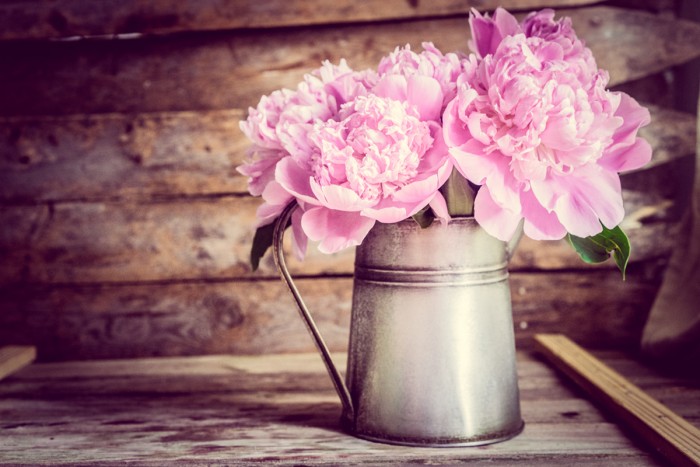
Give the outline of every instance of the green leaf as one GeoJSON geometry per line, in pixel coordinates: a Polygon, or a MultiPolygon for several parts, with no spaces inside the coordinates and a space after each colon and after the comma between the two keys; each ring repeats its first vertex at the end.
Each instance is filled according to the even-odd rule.
{"type": "Polygon", "coordinates": [[[275,227],[276,221],[272,221],[274,222],[258,228],[255,233],[251,249],[250,260],[253,272],[257,270],[261,259],[269,248],[272,246],[274,229],[275,227]]]}
{"type": "Polygon", "coordinates": [[[475,192],[468,182],[454,167],[449,178],[440,190],[446,201],[448,211],[451,216],[469,216],[473,214],[473,208],[474,204],[475,192]]]}
{"type": "Polygon", "coordinates": [[[602,232],[594,236],[583,238],[575,236],[570,234],[567,236],[570,243],[582,259],[584,261],[588,263],[600,263],[606,261],[612,255],[622,275],[623,281],[625,278],[625,274],[631,251],[631,246],[628,238],[621,228],[618,226],[612,229],[604,227],[602,232]]]}
{"type": "Polygon", "coordinates": [[[430,206],[427,206],[422,209],[412,216],[415,221],[422,227],[420,228],[426,228],[430,226],[435,218],[435,216],[430,206]]]}

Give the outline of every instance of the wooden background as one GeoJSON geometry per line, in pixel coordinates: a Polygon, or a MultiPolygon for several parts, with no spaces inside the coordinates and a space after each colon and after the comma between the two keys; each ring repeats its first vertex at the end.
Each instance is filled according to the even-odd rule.
{"type": "MultiPolygon", "coordinates": [[[[626,283],[611,263],[597,268],[583,265],[564,243],[523,241],[511,266],[511,279],[518,347],[528,349],[534,332],[564,332],[580,343],[596,347],[623,346],[635,348],[652,301],[658,289],[690,187],[695,146],[696,116],[676,110],[689,97],[680,93],[684,65],[700,56],[700,24],[679,18],[679,1],[509,0],[387,0],[368,2],[341,0],[205,0],[201,1],[155,0],[60,1],[18,0],[0,3],[0,344],[35,344],[42,360],[222,353],[248,354],[310,350],[314,348],[267,256],[258,272],[251,273],[247,264],[257,200],[247,196],[244,178],[234,172],[248,146],[237,125],[260,96],[280,87],[291,87],[326,58],[336,63],[343,56],[354,69],[371,67],[397,46],[432,41],[444,51],[467,50],[469,6],[485,11],[500,5],[519,13],[545,6],[556,6],[560,14],[571,16],[577,31],[592,49],[600,66],[610,71],[613,86],[652,106],[652,124],[642,132],[656,149],[650,168],[622,177],[627,214],[625,226],[634,246],[626,283]]],[[[312,249],[305,263],[292,263],[293,272],[332,349],[345,349],[349,319],[353,252],[324,256],[312,249]]]]}

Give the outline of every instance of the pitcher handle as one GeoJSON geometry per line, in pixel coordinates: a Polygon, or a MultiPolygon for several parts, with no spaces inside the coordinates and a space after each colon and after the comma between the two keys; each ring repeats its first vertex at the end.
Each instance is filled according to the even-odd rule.
{"type": "Polygon", "coordinates": [[[273,254],[275,263],[282,278],[295,300],[299,312],[307,327],[322,358],[337,393],[341,401],[345,416],[352,418],[354,410],[348,388],[332,360],[328,348],[289,273],[284,256],[283,247],[284,232],[294,211],[297,206],[296,202],[291,202],[284,210],[276,222],[273,233],[273,254]]]}

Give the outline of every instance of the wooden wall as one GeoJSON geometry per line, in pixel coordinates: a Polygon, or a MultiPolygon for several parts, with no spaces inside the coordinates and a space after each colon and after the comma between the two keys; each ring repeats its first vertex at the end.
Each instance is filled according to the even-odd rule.
{"type": "MultiPolygon", "coordinates": [[[[354,2],[343,0],[205,0],[198,2],[128,0],[96,2],[23,0],[0,3],[0,344],[36,344],[42,360],[217,353],[258,353],[314,349],[268,257],[258,272],[251,273],[247,263],[257,200],[246,195],[245,180],[233,170],[243,159],[247,144],[237,126],[249,106],[277,87],[290,87],[325,58],[335,62],[344,56],[353,68],[371,67],[396,46],[430,40],[444,51],[467,50],[469,3],[484,11],[500,5],[517,12],[552,5],[573,18],[576,30],[593,50],[600,66],[610,71],[613,85],[652,105],[652,124],[643,132],[655,148],[653,168],[625,176],[626,228],[635,248],[626,283],[612,265],[584,266],[563,242],[523,241],[513,262],[511,278],[518,345],[527,349],[533,332],[565,332],[584,345],[636,347],[646,315],[661,281],[690,181],[688,175],[695,149],[695,116],[674,110],[674,67],[700,56],[700,25],[675,18],[675,0],[600,2],[592,0],[463,0],[354,2]]],[[[353,252],[326,256],[312,250],[304,263],[291,265],[332,349],[345,349],[349,318],[353,252]]]]}

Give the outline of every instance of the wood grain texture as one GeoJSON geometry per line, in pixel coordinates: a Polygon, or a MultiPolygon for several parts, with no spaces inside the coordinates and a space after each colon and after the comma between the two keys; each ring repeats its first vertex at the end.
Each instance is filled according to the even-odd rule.
{"type": "Polygon", "coordinates": [[[0,380],[15,372],[34,361],[36,357],[36,348],[32,346],[4,346],[0,348],[0,380]]]}
{"type": "MultiPolygon", "coordinates": [[[[19,115],[190,110],[245,108],[256,103],[260,96],[280,87],[295,87],[304,74],[319,66],[324,58],[336,63],[343,56],[356,69],[375,67],[381,57],[397,47],[410,42],[417,50],[422,41],[431,40],[444,51],[467,51],[468,29],[466,17],[360,25],[328,25],[311,28],[273,29],[262,32],[244,30],[145,38],[132,40],[57,42],[13,42],[0,44],[0,67],[4,70],[0,87],[1,115],[19,115]]],[[[700,25],[691,22],[664,18],[648,13],[604,7],[570,10],[576,30],[592,49],[599,65],[610,72],[612,85],[645,76],[697,57],[700,51],[694,44],[700,42],[700,25]]]]}
{"type": "Polygon", "coordinates": [[[249,144],[237,126],[244,113],[239,110],[202,112],[178,112],[151,114],[135,114],[70,115],[64,117],[8,118],[0,120],[0,194],[2,200],[18,202],[100,199],[147,198],[245,191],[245,179],[234,170],[243,160],[245,151],[249,144]]]}
{"type": "MultiPolygon", "coordinates": [[[[144,465],[207,465],[218,464],[333,465],[346,464],[379,465],[410,463],[489,465],[625,465],[654,466],[662,464],[642,445],[636,443],[576,391],[562,382],[551,368],[527,354],[518,353],[518,367],[525,432],[510,441],[478,448],[446,448],[434,449],[399,447],[362,441],[339,431],[340,405],[317,354],[268,355],[259,357],[230,356],[73,362],[32,365],[0,384],[1,433],[0,457],[2,465],[49,463],[53,465],[84,463],[92,465],[121,465],[129,461],[144,465]]],[[[660,389],[669,388],[668,381],[658,376],[646,383],[660,389]]],[[[697,407],[686,404],[684,414],[697,413],[697,407]]],[[[344,368],[344,355],[338,354],[335,361],[344,368]]]]}
{"type": "Polygon", "coordinates": [[[598,403],[617,417],[667,459],[675,465],[691,466],[700,464],[700,431],[677,414],[650,396],[628,380],[563,335],[559,334],[542,334],[534,336],[538,348],[556,367],[579,385],[598,403]]]}
{"type": "MultiPolygon", "coordinates": [[[[27,203],[39,201],[144,199],[173,196],[231,193],[246,193],[246,179],[235,171],[235,167],[244,162],[245,153],[250,144],[238,127],[238,122],[245,117],[244,110],[126,114],[108,114],[1,118],[0,123],[0,141],[6,141],[0,147],[0,201],[27,203]]],[[[654,157],[651,166],[662,165],[695,153],[695,116],[652,106],[652,123],[641,130],[640,135],[647,139],[654,149],[654,157]]]]}
{"type": "Polygon", "coordinates": [[[691,374],[700,374],[697,361],[700,356],[700,346],[697,341],[700,336],[700,310],[698,303],[700,296],[700,141],[698,147],[698,155],[695,159],[694,184],[680,234],[677,238],[677,245],[670,258],[668,270],[651,311],[642,339],[642,348],[646,356],[664,367],[691,374]]]}
{"type": "MultiPolygon", "coordinates": [[[[0,293],[0,343],[12,338],[17,344],[37,342],[42,360],[70,359],[88,355],[92,358],[209,354],[214,353],[257,354],[269,352],[312,351],[314,347],[288,293],[280,281],[235,281],[119,285],[69,286],[28,285],[3,287],[0,293]]],[[[615,345],[632,347],[636,344],[658,285],[658,279],[644,278],[647,273],[631,265],[626,282],[622,282],[617,271],[612,270],[545,273],[511,273],[511,281],[516,339],[521,348],[529,347],[533,333],[554,332],[567,333],[582,343],[602,347],[615,345]]],[[[307,278],[296,281],[331,350],[345,350],[348,338],[352,287],[352,278],[307,278]]]]}
{"type": "Polygon", "coordinates": [[[39,39],[75,36],[99,36],[130,33],[157,34],[191,31],[292,26],[316,24],[332,24],[465,14],[473,7],[483,10],[492,10],[499,6],[512,10],[533,9],[548,6],[566,7],[597,3],[601,0],[473,0],[434,0],[427,2],[392,0],[377,2],[356,2],[348,0],[267,0],[259,3],[242,0],[200,0],[196,2],[185,2],[177,0],[130,0],[126,1],[104,0],[97,5],[78,0],[66,0],[48,7],[45,1],[21,1],[6,1],[0,4],[0,40],[39,39]]]}
{"type": "MultiPolygon", "coordinates": [[[[255,210],[261,202],[251,197],[216,197],[186,198],[166,201],[130,202],[53,203],[47,206],[13,206],[0,210],[0,224],[17,223],[17,231],[0,236],[0,251],[7,252],[7,259],[0,264],[0,279],[6,282],[78,283],[132,283],[138,281],[188,280],[193,279],[228,279],[238,277],[277,277],[270,253],[266,255],[258,272],[250,273],[249,256],[254,232],[255,210]]],[[[634,249],[633,263],[666,256],[673,246],[672,237],[677,225],[672,219],[663,220],[663,215],[673,204],[652,194],[629,193],[627,206],[630,221],[627,229],[634,249]],[[637,216],[661,216],[661,221],[649,225],[633,219],[637,216]]],[[[541,242],[524,239],[511,265],[513,270],[527,268],[556,269],[571,268],[582,269],[615,267],[612,262],[599,265],[585,265],[564,240],[541,242]]],[[[321,254],[314,245],[310,245],[306,258],[301,262],[292,257],[289,265],[294,274],[312,275],[335,274],[353,274],[354,249],[347,249],[334,255],[321,254]]]]}

